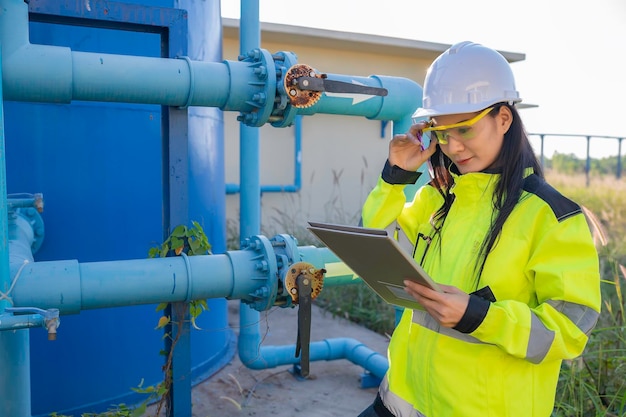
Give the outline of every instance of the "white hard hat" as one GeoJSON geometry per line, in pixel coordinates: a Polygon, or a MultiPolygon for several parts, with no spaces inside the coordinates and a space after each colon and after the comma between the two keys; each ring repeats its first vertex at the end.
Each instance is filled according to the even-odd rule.
{"type": "Polygon", "coordinates": [[[514,77],[509,64],[503,56],[497,51],[476,43],[466,41],[455,44],[443,53],[432,63],[427,72],[424,85],[422,107],[417,109],[413,116],[415,118],[431,117],[452,114],[470,113],[482,110],[497,103],[504,102],[514,103],[522,101],[515,87],[514,77]]]}

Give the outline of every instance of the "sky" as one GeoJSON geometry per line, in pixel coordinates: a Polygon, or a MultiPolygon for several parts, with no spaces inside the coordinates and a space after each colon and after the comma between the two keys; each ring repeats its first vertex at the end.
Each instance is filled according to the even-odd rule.
{"type": "MultiPolygon", "coordinates": [[[[448,44],[469,40],[498,50],[525,54],[525,60],[512,64],[518,90],[524,102],[539,107],[521,110],[523,120],[529,133],[572,134],[626,137],[626,0],[477,0],[435,0],[428,2],[412,0],[385,0],[381,2],[354,0],[318,0],[311,2],[295,2],[291,0],[259,0],[260,21],[401,38],[448,44]]],[[[551,158],[555,150],[561,153],[573,153],[580,157],[586,155],[586,139],[561,137],[545,139],[544,154],[551,158]]],[[[591,139],[590,155],[595,159],[618,154],[617,139],[591,139]]],[[[240,18],[240,0],[221,0],[222,17],[240,18]]],[[[539,139],[531,136],[534,148],[539,152],[539,139]]],[[[623,142],[622,155],[626,155],[626,141],[623,142]]],[[[414,80],[422,85],[423,80],[414,80]]]]}

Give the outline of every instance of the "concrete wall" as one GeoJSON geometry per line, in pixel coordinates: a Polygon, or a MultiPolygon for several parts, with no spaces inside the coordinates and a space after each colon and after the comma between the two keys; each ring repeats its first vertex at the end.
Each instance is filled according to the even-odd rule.
{"type": "MultiPolygon", "coordinates": [[[[318,114],[303,117],[302,142],[302,187],[299,193],[265,193],[262,197],[262,232],[271,236],[277,232],[294,234],[301,242],[310,236],[305,230],[307,220],[329,221],[356,225],[360,217],[360,209],[368,193],[375,184],[386,159],[392,124],[388,123],[381,138],[381,122],[359,117],[318,114]]],[[[404,77],[422,84],[426,70],[432,59],[418,58],[414,59],[404,54],[384,54],[345,50],[338,41],[336,49],[293,42],[290,37],[283,37],[284,41],[263,41],[263,33],[261,47],[272,53],[280,51],[291,51],[298,55],[298,63],[306,64],[321,72],[361,76],[380,75],[404,77]]],[[[261,169],[260,178],[261,184],[292,184],[294,180],[294,128],[277,128],[267,125],[260,128],[261,169]]],[[[226,112],[225,119],[226,182],[239,184],[239,123],[236,119],[238,113],[226,112]]],[[[239,194],[227,195],[227,216],[229,220],[229,234],[236,233],[239,217],[239,194]]],[[[236,60],[239,53],[239,39],[227,33],[224,37],[224,59],[236,60]]]]}

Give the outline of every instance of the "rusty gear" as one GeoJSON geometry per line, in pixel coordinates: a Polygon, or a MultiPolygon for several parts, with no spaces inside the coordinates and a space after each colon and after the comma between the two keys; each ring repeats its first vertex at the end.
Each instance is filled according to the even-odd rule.
{"type": "Polygon", "coordinates": [[[304,262],[298,262],[290,266],[285,278],[285,288],[291,297],[294,304],[298,304],[299,300],[297,282],[297,278],[299,275],[303,275],[311,280],[311,299],[314,300],[321,292],[323,285],[324,274],[327,272],[324,268],[316,269],[312,264],[304,262]]]}
{"type": "Polygon", "coordinates": [[[295,80],[301,77],[306,77],[325,78],[322,74],[318,74],[314,69],[307,65],[303,64],[296,64],[288,70],[284,78],[284,84],[285,90],[292,106],[299,108],[307,108],[313,106],[323,96],[321,91],[302,90],[297,86],[295,80]]]}

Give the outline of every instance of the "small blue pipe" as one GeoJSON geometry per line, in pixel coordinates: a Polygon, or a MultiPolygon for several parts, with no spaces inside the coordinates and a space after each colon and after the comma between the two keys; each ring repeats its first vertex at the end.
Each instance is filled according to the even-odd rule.
{"type": "MultiPolygon", "coordinates": [[[[269,192],[286,192],[291,193],[300,191],[301,187],[302,155],[302,116],[296,116],[294,123],[295,132],[294,139],[295,143],[294,160],[294,184],[278,185],[260,185],[260,193],[269,192]]],[[[240,190],[240,185],[230,183],[226,185],[226,194],[237,194],[240,190]]]]}
{"type": "MultiPolygon", "coordinates": [[[[374,351],[355,339],[347,338],[334,338],[310,343],[310,361],[347,359],[355,364],[363,367],[377,377],[382,379],[388,368],[388,362],[385,356],[374,351]]],[[[247,328],[242,328],[239,337],[239,356],[243,364],[252,369],[264,369],[299,363],[300,358],[294,356],[296,345],[268,346],[259,347],[255,342],[256,338],[254,332],[247,328]]]]}
{"type": "Polygon", "coordinates": [[[37,314],[33,314],[15,315],[6,313],[0,316],[0,331],[13,330],[32,328],[39,327],[45,327],[45,319],[43,315],[37,314]]]}

